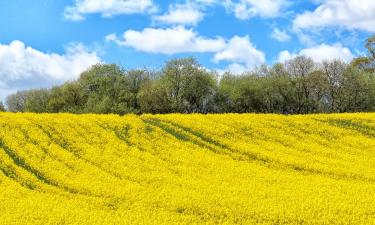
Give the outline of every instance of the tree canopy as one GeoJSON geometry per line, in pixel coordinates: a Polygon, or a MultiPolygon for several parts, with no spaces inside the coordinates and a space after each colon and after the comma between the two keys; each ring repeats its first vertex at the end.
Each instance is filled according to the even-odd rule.
{"type": "MultiPolygon", "coordinates": [[[[138,70],[125,70],[114,64],[99,64],[82,73],[78,79],[49,89],[40,89],[21,91],[7,97],[6,101],[7,109],[12,112],[18,112],[55,113],[59,112],[80,113],[95,113],[104,114],[113,113],[122,115],[129,113],[235,113],[283,113],[294,114],[317,113],[346,112],[366,112],[375,110],[375,36],[368,39],[365,46],[369,53],[365,56],[355,59],[350,63],[346,63],[339,60],[334,60],[317,63],[305,56],[298,56],[284,63],[278,63],[271,66],[265,66],[243,74],[226,73],[221,75],[206,69],[193,58],[184,58],[168,61],[160,71],[138,70]]],[[[0,105],[0,111],[6,109],[0,105]]]]}

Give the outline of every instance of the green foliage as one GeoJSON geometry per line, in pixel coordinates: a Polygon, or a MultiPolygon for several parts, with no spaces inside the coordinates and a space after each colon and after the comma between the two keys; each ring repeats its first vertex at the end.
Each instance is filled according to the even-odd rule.
{"type": "Polygon", "coordinates": [[[153,72],[146,70],[124,70],[116,65],[99,64],[82,73],[76,81],[66,83],[48,90],[44,89],[21,91],[9,96],[6,100],[8,110],[12,112],[34,112],[39,113],[48,112],[91,113],[107,114],[148,113],[158,114],[169,113],[283,113],[290,114],[375,111],[375,36],[367,40],[368,56],[355,59],[349,64],[336,60],[328,61],[318,64],[308,57],[300,56],[290,60],[283,64],[278,63],[270,67],[264,65],[253,71],[239,75],[227,73],[220,76],[205,69],[193,58],[174,59],[166,63],[165,67],[160,72],[153,72]]]}
{"type": "Polygon", "coordinates": [[[114,65],[95,65],[89,70],[83,73],[80,77],[78,81],[82,88],[86,99],[83,110],[84,112],[101,113],[110,113],[112,112],[121,114],[128,111],[128,106],[123,100],[129,99],[129,94],[124,87],[126,86],[127,82],[125,78],[124,73],[118,66],[114,65]]]}
{"type": "Polygon", "coordinates": [[[375,73],[375,35],[367,39],[365,46],[368,51],[368,55],[366,56],[357,58],[353,60],[352,64],[353,66],[365,71],[375,73]]]}
{"type": "Polygon", "coordinates": [[[85,95],[84,90],[81,85],[77,82],[68,82],[61,86],[56,87],[52,88],[49,99],[48,103],[48,107],[46,111],[54,112],[55,113],[60,112],[79,113],[83,113],[83,107],[87,99],[85,95]]]}
{"type": "Polygon", "coordinates": [[[213,74],[211,74],[201,67],[195,59],[191,58],[184,58],[182,59],[177,59],[169,61],[164,68],[161,83],[166,90],[168,99],[170,103],[172,112],[197,113],[206,113],[212,110],[212,102],[214,97],[216,86],[216,81],[213,74]]]}
{"type": "Polygon", "coordinates": [[[168,98],[168,94],[166,90],[163,86],[160,81],[155,81],[155,82],[144,85],[138,94],[137,97],[140,109],[140,113],[146,113],[159,114],[170,113],[171,111],[171,104],[168,98]]]}
{"type": "Polygon", "coordinates": [[[5,112],[6,110],[6,109],[2,101],[0,101],[0,112],[5,112]]]}
{"type": "Polygon", "coordinates": [[[25,112],[25,109],[27,97],[29,91],[18,91],[18,92],[14,94],[7,97],[6,102],[9,111],[12,112],[25,112]]]}
{"type": "Polygon", "coordinates": [[[46,89],[37,89],[33,90],[30,90],[27,95],[27,98],[25,104],[25,111],[30,112],[42,113],[43,112],[48,112],[48,104],[50,96],[50,90],[46,89]]]}

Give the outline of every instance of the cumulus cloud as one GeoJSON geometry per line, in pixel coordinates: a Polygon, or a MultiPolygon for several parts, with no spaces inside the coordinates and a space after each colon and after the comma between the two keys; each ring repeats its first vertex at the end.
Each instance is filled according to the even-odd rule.
{"type": "Polygon", "coordinates": [[[124,14],[134,14],[141,13],[152,12],[156,10],[156,6],[154,4],[152,0],[75,0],[75,5],[66,7],[64,11],[64,17],[69,20],[76,21],[84,20],[84,14],[100,14],[104,17],[110,17],[115,15],[124,14]]]}
{"type": "Polygon", "coordinates": [[[288,33],[277,28],[274,28],[273,33],[272,31],[271,37],[276,40],[282,42],[286,42],[290,40],[291,38],[288,34],[288,33]]]}
{"type": "Polygon", "coordinates": [[[78,77],[80,73],[89,68],[91,65],[99,63],[101,60],[95,52],[90,52],[81,44],[71,44],[67,49],[65,54],[45,53],[42,52],[27,46],[21,41],[14,41],[7,45],[0,44],[0,86],[2,90],[0,93],[0,98],[4,98],[5,95],[18,89],[33,88],[44,86],[49,86],[55,84],[59,84],[65,81],[74,79],[78,77]]]}
{"type": "Polygon", "coordinates": [[[319,0],[320,5],[313,11],[307,11],[297,16],[294,21],[293,25],[295,29],[302,29],[317,28],[333,26],[348,29],[357,29],[366,31],[371,32],[375,32],[375,1],[371,0],[319,0]]]}
{"type": "Polygon", "coordinates": [[[226,7],[228,11],[233,12],[237,18],[245,20],[255,16],[270,17],[270,18],[279,16],[282,11],[288,4],[288,0],[261,0],[263,1],[257,0],[227,0],[223,2],[224,6],[226,7]]]}
{"type": "Polygon", "coordinates": [[[128,30],[124,34],[122,38],[120,38],[115,34],[111,34],[106,37],[107,41],[115,42],[119,45],[132,48],[142,52],[164,54],[171,55],[181,53],[214,53],[213,62],[218,63],[224,62],[230,64],[228,69],[232,71],[242,71],[249,70],[264,63],[265,63],[265,54],[257,49],[251,42],[249,36],[241,37],[235,36],[229,40],[219,37],[212,38],[202,37],[191,29],[180,26],[178,27],[162,29],[148,28],[141,31],[128,30]]]}
{"type": "Polygon", "coordinates": [[[297,53],[291,53],[288,51],[283,51],[279,53],[277,62],[284,62],[293,58],[297,56],[299,56],[303,55],[311,58],[315,61],[318,62],[322,62],[326,60],[332,60],[337,59],[341,60],[345,62],[349,62],[355,57],[352,53],[348,48],[342,46],[341,44],[337,43],[338,44],[331,45],[323,44],[309,48],[304,49],[300,51],[297,53]]]}
{"type": "Polygon", "coordinates": [[[224,48],[226,43],[224,39],[220,37],[214,38],[212,39],[200,36],[192,30],[181,26],[177,27],[164,29],[146,28],[142,31],[129,30],[124,33],[123,38],[119,38],[114,34],[108,35],[106,38],[107,41],[113,41],[120,45],[130,47],[143,52],[152,53],[158,53],[171,55],[179,53],[206,52],[217,52],[224,48]]]}
{"type": "Polygon", "coordinates": [[[184,4],[169,5],[169,10],[166,14],[158,16],[154,16],[153,19],[154,22],[159,23],[177,25],[195,25],[203,19],[204,15],[204,14],[196,4],[191,3],[188,3],[184,4]]]}
{"type": "Polygon", "coordinates": [[[218,63],[222,61],[230,62],[231,63],[228,68],[233,72],[245,72],[243,71],[254,69],[255,67],[265,63],[265,54],[255,48],[255,47],[251,42],[248,36],[242,37],[235,36],[228,42],[226,47],[221,51],[215,54],[213,58],[214,62],[218,63]]]}

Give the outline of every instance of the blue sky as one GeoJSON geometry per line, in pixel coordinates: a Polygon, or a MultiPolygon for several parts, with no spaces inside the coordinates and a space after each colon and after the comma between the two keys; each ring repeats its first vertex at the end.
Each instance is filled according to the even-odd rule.
{"type": "Polygon", "coordinates": [[[254,69],[262,64],[272,64],[276,62],[283,62],[297,55],[306,55],[318,62],[338,58],[348,62],[354,57],[365,53],[363,46],[365,39],[375,33],[375,0],[248,0],[175,0],[171,1],[151,0],[30,0],[0,0],[0,99],[20,89],[46,87],[59,84],[65,81],[76,79],[82,71],[99,62],[119,64],[125,68],[143,68],[158,69],[162,67],[165,61],[176,57],[195,56],[206,68],[220,72],[228,70],[237,73],[254,69]]]}

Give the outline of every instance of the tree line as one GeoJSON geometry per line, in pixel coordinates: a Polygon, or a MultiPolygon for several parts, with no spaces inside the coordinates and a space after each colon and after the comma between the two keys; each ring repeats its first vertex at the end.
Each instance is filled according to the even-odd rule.
{"type": "Polygon", "coordinates": [[[131,113],[139,114],[146,113],[160,114],[169,113],[278,113],[297,114],[320,113],[359,112],[375,111],[375,36],[368,39],[366,45],[369,55],[354,59],[351,63],[346,63],[339,60],[326,61],[322,63],[317,63],[305,56],[299,56],[284,63],[278,63],[271,66],[264,65],[250,72],[239,75],[230,73],[219,75],[204,68],[193,58],[174,59],[166,63],[163,69],[159,71],[141,70],[125,70],[114,64],[99,64],[82,73],[78,79],[50,89],[37,89],[20,91],[7,97],[6,102],[6,108],[0,101],[0,111],[47,113],[90,113],[107,114],[112,113],[121,115],[131,113]]]}

